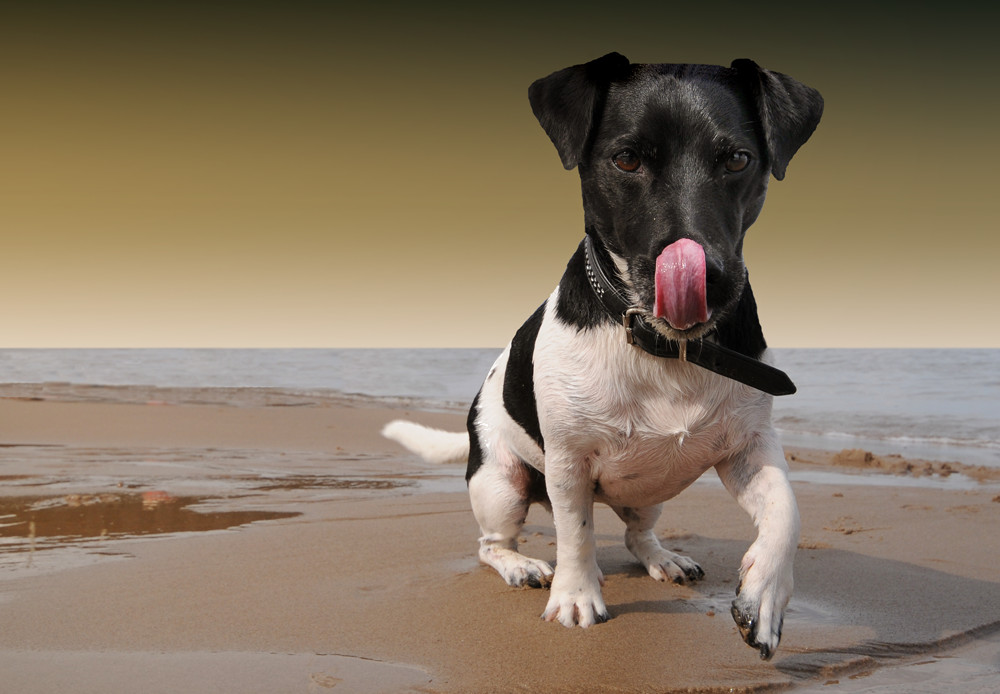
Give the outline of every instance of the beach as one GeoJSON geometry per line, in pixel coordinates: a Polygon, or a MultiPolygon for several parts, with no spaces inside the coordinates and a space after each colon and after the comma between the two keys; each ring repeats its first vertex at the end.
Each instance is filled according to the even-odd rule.
{"type": "MultiPolygon", "coordinates": [[[[803,521],[794,589],[777,655],[767,663],[743,643],[729,614],[741,557],[756,535],[751,523],[711,472],[667,504],[656,531],[667,547],[695,558],[707,572],[703,581],[682,587],[651,580],[622,545],[623,525],[608,507],[598,506],[595,521],[610,621],[586,630],[541,621],[545,590],[512,588],[476,560],[477,535],[460,466],[428,466],[378,435],[387,420],[403,417],[451,430],[464,428],[464,413],[420,409],[409,402],[359,397],[317,397],[274,389],[115,387],[38,384],[0,387],[0,667],[3,692],[101,692],[137,689],[146,692],[631,692],[795,690],[833,692],[1000,690],[1000,532],[1000,486],[993,470],[853,451],[785,448],[803,521]]],[[[553,562],[556,543],[550,515],[534,506],[521,537],[524,553],[553,562]]]]}

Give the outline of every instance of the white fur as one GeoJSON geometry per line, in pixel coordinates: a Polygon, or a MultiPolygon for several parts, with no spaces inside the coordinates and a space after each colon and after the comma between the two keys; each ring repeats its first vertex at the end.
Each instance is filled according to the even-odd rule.
{"type": "Polygon", "coordinates": [[[468,458],[470,446],[469,437],[466,432],[449,432],[403,420],[395,420],[385,425],[382,431],[382,435],[400,444],[408,450],[433,463],[442,464],[451,464],[465,462],[468,458]]]}

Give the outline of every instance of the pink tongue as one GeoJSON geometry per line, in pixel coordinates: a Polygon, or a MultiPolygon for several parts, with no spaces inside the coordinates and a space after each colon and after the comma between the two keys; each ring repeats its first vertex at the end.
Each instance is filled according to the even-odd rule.
{"type": "Polygon", "coordinates": [[[704,249],[701,245],[691,239],[681,239],[666,247],[656,261],[655,286],[656,291],[654,312],[657,317],[665,318],[672,327],[678,330],[685,330],[697,324],[707,321],[710,315],[706,298],[706,265],[704,249]]]}

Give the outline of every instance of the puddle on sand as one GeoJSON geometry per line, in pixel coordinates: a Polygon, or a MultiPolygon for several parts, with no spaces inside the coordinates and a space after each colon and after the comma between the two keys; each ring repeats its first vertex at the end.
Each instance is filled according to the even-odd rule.
{"type": "Polygon", "coordinates": [[[27,552],[31,553],[89,543],[100,540],[230,529],[257,521],[281,519],[301,515],[292,512],[243,511],[201,512],[188,508],[213,497],[174,496],[162,491],[147,491],[139,493],[70,494],[55,496],[0,497],[0,555],[27,552]]]}

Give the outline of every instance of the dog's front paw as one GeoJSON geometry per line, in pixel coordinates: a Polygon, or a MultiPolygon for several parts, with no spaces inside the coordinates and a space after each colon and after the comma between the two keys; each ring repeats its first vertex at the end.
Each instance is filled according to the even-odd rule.
{"type": "Polygon", "coordinates": [[[784,610],[791,595],[793,583],[790,562],[787,567],[782,567],[766,576],[763,571],[754,572],[753,562],[748,566],[745,558],[740,584],[736,590],[737,598],[732,602],[731,613],[745,642],[759,651],[761,659],[769,660],[775,653],[781,638],[784,610]]]}
{"type": "Polygon", "coordinates": [[[739,629],[743,639],[749,646],[759,651],[761,659],[768,660],[773,656],[780,641],[783,621],[783,614],[779,611],[776,615],[773,610],[762,610],[762,605],[751,600],[739,596],[732,602],[731,613],[739,629]]]}
{"type": "Polygon", "coordinates": [[[580,626],[585,628],[606,621],[609,617],[600,589],[601,576],[599,571],[583,574],[570,575],[566,572],[560,573],[558,567],[552,585],[551,594],[542,618],[548,621],[558,621],[566,627],[580,626]]]}

